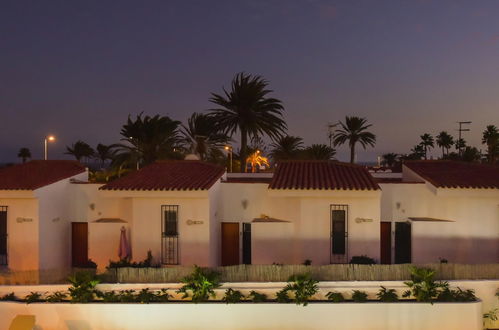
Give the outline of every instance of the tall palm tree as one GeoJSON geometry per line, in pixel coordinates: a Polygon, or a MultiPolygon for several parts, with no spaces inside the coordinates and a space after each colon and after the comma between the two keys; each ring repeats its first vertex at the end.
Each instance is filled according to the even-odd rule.
{"type": "Polygon", "coordinates": [[[74,143],[71,147],[67,145],[65,154],[68,154],[73,156],[77,159],[75,160],[81,161],[83,157],[84,158],[89,158],[93,156],[95,152],[91,146],[85,142],[78,140],[78,141],[74,143]]]}
{"type": "Polygon", "coordinates": [[[112,159],[112,150],[111,146],[99,143],[96,148],[95,156],[101,163],[101,167],[104,167],[106,160],[108,160],[112,159]]]}
{"type": "Polygon", "coordinates": [[[382,155],[383,160],[382,162],[385,166],[389,167],[393,167],[397,161],[399,155],[395,153],[387,153],[382,155]]]}
{"type": "Polygon", "coordinates": [[[357,143],[360,143],[365,150],[368,145],[374,147],[376,140],[376,136],[372,133],[367,131],[368,128],[372,126],[372,124],[368,124],[366,119],[354,116],[346,116],[344,123],[340,121],[341,128],[334,134],[333,141],[335,146],[344,144],[348,141],[350,149],[350,162],[353,163],[355,162],[355,147],[357,143]]]}
{"type": "Polygon", "coordinates": [[[28,158],[31,158],[31,153],[29,149],[24,147],[19,150],[17,157],[21,158],[23,163],[25,163],[28,158]]]}
{"type": "Polygon", "coordinates": [[[312,145],[305,148],[302,152],[302,157],[303,159],[312,160],[329,160],[333,159],[336,153],[336,150],[327,145],[323,144],[312,144],[312,145]]]}
{"type": "Polygon", "coordinates": [[[299,158],[301,152],[303,148],[303,139],[300,137],[287,135],[280,138],[270,145],[272,149],[270,154],[273,160],[276,161],[282,160],[295,159],[299,158]]]}
{"type": "Polygon", "coordinates": [[[461,139],[457,139],[454,144],[455,145],[455,149],[459,151],[465,149],[467,145],[466,141],[462,138],[461,139]]]}
{"type": "Polygon", "coordinates": [[[496,158],[499,156],[499,129],[494,125],[488,125],[482,134],[482,144],[485,144],[487,147],[487,158],[490,163],[494,163],[496,158]]]}
{"type": "Polygon", "coordinates": [[[179,158],[176,150],[179,139],[179,134],[178,129],[181,122],[173,120],[167,116],[156,115],[152,117],[146,115],[143,118],[141,112],[134,120],[129,116],[127,122],[122,128],[120,133],[123,138],[121,139],[122,143],[115,144],[111,146],[113,151],[113,165],[116,166],[132,168],[136,166],[149,164],[159,159],[179,158]]]}
{"type": "Polygon", "coordinates": [[[445,131],[441,131],[436,137],[436,144],[440,147],[442,148],[442,160],[448,152],[451,147],[454,143],[453,137],[445,131]]]}
{"type": "Polygon", "coordinates": [[[427,153],[429,149],[434,147],[434,139],[430,134],[426,133],[420,136],[421,140],[421,145],[424,149],[424,158],[426,161],[427,157],[427,153]]]}
{"type": "Polygon", "coordinates": [[[219,130],[216,125],[212,116],[205,114],[194,113],[187,119],[187,126],[182,125],[182,136],[181,143],[186,150],[199,156],[201,160],[205,160],[207,157],[220,154],[220,150],[229,140],[228,136],[219,130]]]}
{"type": "Polygon", "coordinates": [[[240,136],[240,171],[244,173],[247,155],[248,139],[254,136],[266,135],[273,139],[277,139],[283,135],[287,128],[286,124],[282,117],[284,109],[280,100],[267,96],[273,91],[266,88],[269,82],[260,76],[254,76],[244,73],[239,73],[233,78],[230,91],[225,90],[223,95],[213,93],[209,101],[220,107],[211,110],[210,114],[214,119],[220,129],[231,137],[239,130],[240,136]]]}

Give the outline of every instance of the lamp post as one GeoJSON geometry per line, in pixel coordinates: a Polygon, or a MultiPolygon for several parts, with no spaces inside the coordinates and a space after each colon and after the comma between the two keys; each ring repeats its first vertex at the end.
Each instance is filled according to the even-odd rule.
{"type": "Polygon", "coordinates": [[[46,136],[44,140],[44,160],[47,160],[48,158],[48,142],[52,142],[55,141],[55,137],[52,135],[48,135],[50,136],[46,136]]]}
{"type": "Polygon", "coordinates": [[[232,151],[232,146],[228,145],[229,146],[225,146],[224,149],[228,151],[229,154],[230,164],[229,172],[232,173],[232,155],[233,149],[232,151]]]}

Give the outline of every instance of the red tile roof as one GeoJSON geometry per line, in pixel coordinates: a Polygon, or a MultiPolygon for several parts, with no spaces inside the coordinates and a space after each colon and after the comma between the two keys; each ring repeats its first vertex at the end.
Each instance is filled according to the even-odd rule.
{"type": "Polygon", "coordinates": [[[220,166],[200,161],[188,160],[177,160],[173,161],[159,161],[111,182],[101,187],[102,190],[205,190],[210,188],[225,172],[224,168],[220,166]]]}
{"type": "Polygon", "coordinates": [[[353,190],[375,190],[380,189],[378,185],[374,179],[365,168],[361,166],[333,161],[285,161],[278,164],[269,188],[272,189],[330,189],[353,190]]]}
{"type": "Polygon", "coordinates": [[[0,190],[34,190],[81,173],[85,172],[85,166],[76,161],[66,160],[32,160],[32,161],[22,164],[15,165],[0,169],[0,190]]]}
{"type": "Polygon", "coordinates": [[[436,187],[445,188],[484,188],[499,189],[499,166],[493,165],[464,162],[441,160],[429,160],[425,161],[407,161],[403,164],[411,170],[436,187]]]}

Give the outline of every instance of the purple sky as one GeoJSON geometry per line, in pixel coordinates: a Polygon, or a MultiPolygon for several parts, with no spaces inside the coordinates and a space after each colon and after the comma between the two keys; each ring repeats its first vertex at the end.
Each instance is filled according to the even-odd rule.
{"type": "MultiPolygon", "coordinates": [[[[379,137],[376,148],[357,152],[361,161],[375,160],[376,156],[388,152],[406,152],[419,141],[419,135],[426,132],[435,134],[442,130],[455,134],[457,120],[472,120],[471,131],[464,136],[472,144],[484,150],[479,140],[486,124],[499,124],[499,1],[418,0],[368,1],[231,1],[31,1],[17,0],[0,2],[0,162],[15,161],[19,147],[30,147],[34,158],[42,158],[44,134],[54,133],[58,140],[50,148],[52,158],[64,158],[65,146],[81,139],[94,146],[99,142],[109,144],[119,141],[119,131],[129,113],[164,114],[183,121],[193,112],[208,109],[210,92],[220,92],[238,71],[263,75],[285,105],[289,134],[302,136],[306,143],[328,143],[326,125],[350,115],[366,116],[373,125],[372,131],[379,137]]],[[[339,160],[348,160],[347,148],[339,147],[339,160]]]]}

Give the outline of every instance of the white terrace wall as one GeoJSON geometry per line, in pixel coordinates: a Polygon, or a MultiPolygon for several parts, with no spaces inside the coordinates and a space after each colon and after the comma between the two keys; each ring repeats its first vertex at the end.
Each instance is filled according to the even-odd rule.
{"type": "Polygon", "coordinates": [[[485,189],[436,189],[428,184],[420,184],[400,183],[398,184],[381,184],[382,190],[381,215],[382,221],[408,221],[408,217],[428,217],[447,220],[452,220],[452,222],[412,222],[412,262],[417,263],[437,262],[441,257],[455,263],[484,263],[497,262],[499,258],[499,190],[485,189]]]}
{"type": "Polygon", "coordinates": [[[71,259],[71,224],[69,196],[73,185],[69,182],[73,178],[77,180],[86,180],[89,173],[85,172],[43,187],[34,191],[35,196],[39,199],[39,269],[49,269],[66,268],[70,267],[71,259]]]}
{"type": "Polygon", "coordinates": [[[38,214],[39,204],[32,191],[10,191],[0,190],[0,206],[7,206],[7,230],[8,238],[7,243],[8,265],[9,269],[16,270],[29,270],[38,269],[39,265],[39,218],[38,214]]]}

